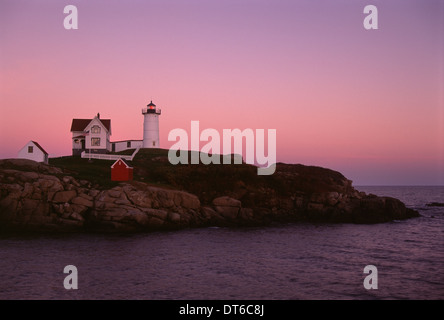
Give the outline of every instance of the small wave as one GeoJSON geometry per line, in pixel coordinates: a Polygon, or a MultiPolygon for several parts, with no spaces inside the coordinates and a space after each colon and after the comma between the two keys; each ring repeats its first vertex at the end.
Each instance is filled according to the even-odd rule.
{"type": "Polygon", "coordinates": [[[430,202],[432,203],[427,203],[426,206],[429,207],[444,207],[444,203],[438,202],[430,202]]]}
{"type": "Polygon", "coordinates": [[[408,242],[417,243],[421,242],[421,241],[406,239],[405,238],[404,242],[408,242]]]}

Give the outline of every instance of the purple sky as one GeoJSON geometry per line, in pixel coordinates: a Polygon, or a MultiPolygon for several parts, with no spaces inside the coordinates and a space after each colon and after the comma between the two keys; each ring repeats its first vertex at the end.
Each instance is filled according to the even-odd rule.
{"type": "Polygon", "coordinates": [[[141,139],[143,118],[140,111],[151,99],[163,110],[160,121],[161,147],[168,148],[174,143],[167,141],[168,132],[175,128],[190,129],[190,120],[199,120],[202,128],[228,128],[277,129],[277,161],[327,167],[340,171],[356,185],[374,184],[387,185],[444,185],[444,62],[444,0],[336,1],[223,0],[93,1],[0,0],[0,158],[16,157],[18,150],[30,140],[36,140],[53,156],[69,155],[71,151],[70,123],[73,118],[91,118],[98,112],[105,118],[112,119],[112,140],[141,139]],[[79,12],[79,30],[63,29],[64,5],[76,5],[79,12]],[[379,30],[365,30],[363,8],[369,4],[377,5],[379,15],[379,30]]]}

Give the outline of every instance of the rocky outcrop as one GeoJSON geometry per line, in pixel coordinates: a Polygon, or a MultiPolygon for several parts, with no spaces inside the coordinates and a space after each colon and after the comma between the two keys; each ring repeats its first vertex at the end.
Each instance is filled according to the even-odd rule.
{"type": "MultiPolygon", "coordinates": [[[[265,224],[274,221],[308,221],[374,223],[418,216],[417,212],[407,208],[397,199],[367,195],[352,188],[351,181],[334,176],[314,192],[302,192],[287,186],[285,192],[280,192],[274,188],[262,188],[258,195],[245,191],[236,196],[221,196],[214,198],[209,206],[202,203],[196,195],[182,191],[156,187],[140,182],[123,183],[110,189],[101,190],[86,180],[78,180],[60,169],[26,160],[0,160],[0,229],[9,230],[13,228],[19,229],[69,231],[130,231],[171,229],[204,226],[224,226],[265,224]]],[[[279,173],[287,178],[291,177],[291,172],[283,170],[279,173]]]]}
{"type": "Polygon", "coordinates": [[[213,202],[214,208],[216,211],[218,213],[223,217],[227,219],[232,221],[238,218],[242,205],[241,206],[241,201],[231,198],[227,196],[222,196],[224,197],[219,197],[214,199],[213,202]]]}

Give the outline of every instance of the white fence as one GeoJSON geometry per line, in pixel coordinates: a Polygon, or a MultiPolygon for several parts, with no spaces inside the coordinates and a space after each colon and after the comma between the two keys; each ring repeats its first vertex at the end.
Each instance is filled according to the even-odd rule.
{"type": "Polygon", "coordinates": [[[125,160],[132,161],[133,159],[140,149],[140,147],[138,147],[133,153],[132,155],[124,155],[106,154],[102,154],[86,153],[84,150],[81,154],[81,158],[95,159],[110,160],[116,160],[120,159],[120,158],[125,160]]]}

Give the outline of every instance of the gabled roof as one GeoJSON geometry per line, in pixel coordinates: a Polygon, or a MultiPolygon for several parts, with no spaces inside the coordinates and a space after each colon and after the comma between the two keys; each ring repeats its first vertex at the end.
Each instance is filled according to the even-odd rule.
{"type": "MultiPolygon", "coordinates": [[[[93,119],[73,119],[72,122],[71,128],[71,132],[76,131],[84,131],[84,130],[93,119]]],[[[110,131],[111,120],[109,119],[101,119],[97,118],[103,125],[106,129],[108,131],[110,131]]]]}
{"type": "Polygon", "coordinates": [[[36,142],[31,140],[31,142],[45,154],[48,155],[48,153],[41,147],[39,143],[36,142]]]}
{"type": "Polygon", "coordinates": [[[126,167],[127,168],[133,169],[131,168],[133,167],[130,167],[122,158],[118,158],[120,159],[116,160],[116,162],[114,162],[114,163],[111,167],[111,168],[115,168],[114,167],[120,160],[126,167]]]}

